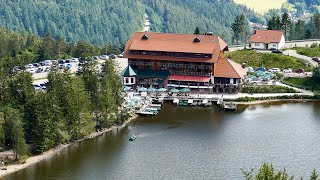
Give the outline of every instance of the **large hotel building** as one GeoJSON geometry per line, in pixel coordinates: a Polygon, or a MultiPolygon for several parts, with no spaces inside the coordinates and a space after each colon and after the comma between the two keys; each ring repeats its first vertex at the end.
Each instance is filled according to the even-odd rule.
{"type": "Polygon", "coordinates": [[[225,57],[225,51],[228,51],[228,46],[219,36],[213,35],[176,34],[145,32],[136,32],[127,43],[125,47],[124,57],[128,58],[128,62],[129,66],[123,71],[124,84],[127,85],[149,87],[182,88],[187,87],[193,90],[216,92],[237,92],[240,90],[242,83],[247,71],[240,65],[225,57]]]}

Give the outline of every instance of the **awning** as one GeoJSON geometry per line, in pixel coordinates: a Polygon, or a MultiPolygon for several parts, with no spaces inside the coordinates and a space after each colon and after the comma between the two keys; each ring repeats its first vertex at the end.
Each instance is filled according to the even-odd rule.
{"type": "Polygon", "coordinates": [[[169,78],[169,80],[180,81],[184,81],[199,82],[208,82],[210,81],[210,77],[196,76],[186,76],[174,75],[170,75],[169,78]]]}

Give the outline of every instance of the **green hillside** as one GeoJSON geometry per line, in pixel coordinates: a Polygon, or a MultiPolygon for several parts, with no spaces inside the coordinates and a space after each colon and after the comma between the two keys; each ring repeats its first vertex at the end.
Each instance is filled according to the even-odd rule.
{"type": "Polygon", "coordinates": [[[0,26],[16,31],[26,31],[42,37],[48,33],[52,34],[54,38],[64,37],[69,42],[75,42],[82,39],[97,45],[110,44],[115,44],[119,45],[126,42],[133,32],[142,30],[144,22],[144,15],[146,12],[150,15],[151,21],[151,30],[163,32],[184,33],[192,33],[197,25],[203,31],[211,31],[223,37],[227,40],[231,40],[231,25],[236,15],[243,13],[247,15],[250,20],[259,21],[259,19],[254,13],[243,6],[235,4],[233,1],[229,0],[220,1],[216,0],[138,0],[134,1],[130,0],[30,0],[20,0],[18,1],[9,1],[0,5],[0,26]]]}

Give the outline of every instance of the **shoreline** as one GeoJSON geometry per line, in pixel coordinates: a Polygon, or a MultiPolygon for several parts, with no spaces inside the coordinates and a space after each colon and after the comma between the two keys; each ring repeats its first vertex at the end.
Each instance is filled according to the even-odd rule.
{"type": "Polygon", "coordinates": [[[253,105],[266,103],[279,102],[315,102],[320,101],[320,99],[273,99],[269,100],[258,100],[246,102],[234,102],[235,104],[240,105],[253,105]]]}
{"type": "Polygon", "coordinates": [[[62,144],[49,150],[42,153],[43,154],[28,157],[28,158],[25,163],[21,164],[14,164],[7,166],[2,166],[8,170],[0,170],[0,177],[4,177],[8,175],[13,173],[31,166],[42,161],[50,158],[53,156],[58,154],[64,150],[68,147],[74,144],[88,139],[92,139],[97,137],[105,133],[121,127],[122,128],[126,126],[133,120],[137,118],[138,116],[134,114],[132,117],[125,121],[122,125],[116,126],[112,126],[108,128],[103,129],[100,131],[91,133],[91,134],[86,137],[67,144],[62,144]]]}

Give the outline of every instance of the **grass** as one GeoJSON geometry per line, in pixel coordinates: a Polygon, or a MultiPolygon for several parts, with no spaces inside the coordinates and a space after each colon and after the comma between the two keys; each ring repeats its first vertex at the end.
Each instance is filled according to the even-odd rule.
{"type": "Polygon", "coordinates": [[[297,91],[291,88],[283,86],[269,85],[267,86],[244,86],[242,90],[243,93],[297,93],[297,91]]]}
{"type": "Polygon", "coordinates": [[[283,3],[287,2],[287,0],[234,0],[236,3],[245,5],[257,12],[261,14],[264,14],[267,10],[272,9],[280,9],[283,3]]]}
{"type": "Polygon", "coordinates": [[[246,63],[247,66],[250,66],[254,68],[260,67],[273,68],[280,68],[281,70],[286,68],[290,68],[294,70],[297,69],[302,68],[306,70],[307,71],[311,71],[312,67],[304,65],[301,60],[299,60],[296,58],[285,55],[276,54],[270,53],[260,53],[253,50],[238,50],[240,51],[236,51],[228,53],[227,52],[227,57],[238,63],[243,64],[241,63],[246,63]]]}
{"type": "Polygon", "coordinates": [[[307,77],[305,78],[289,78],[283,79],[283,82],[289,85],[304,89],[306,89],[316,91],[320,91],[320,83],[315,80],[315,79],[311,77],[307,77]]]}
{"type": "Polygon", "coordinates": [[[320,47],[306,48],[308,47],[300,47],[298,48],[294,48],[297,52],[299,54],[310,57],[320,57],[320,47]]]}

